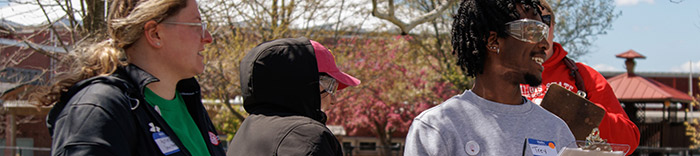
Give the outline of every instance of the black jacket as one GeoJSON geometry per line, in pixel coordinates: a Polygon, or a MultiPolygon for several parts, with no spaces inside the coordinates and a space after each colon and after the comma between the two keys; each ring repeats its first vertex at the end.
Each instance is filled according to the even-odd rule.
{"type": "MultiPolygon", "coordinates": [[[[169,155],[191,155],[185,148],[173,131],[159,114],[144,100],[143,89],[149,83],[158,81],[158,79],[134,65],[121,67],[113,74],[109,76],[100,76],[81,81],[72,86],[68,92],[62,94],[60,100],[47,115],[47,125],[52,138],[52,155],[136,155],[149,156],[164,155],[154,139],[154,133],[163,132],[181,151],[169,155]]],[[[181,80],[176,86],[186,104],[190,114],[199,128],[211,155],[224,155],[223,146],[218,139],[216,131],[201,102],[200,88],[195,78],[181,80]]]]}
{"type": "Polygon", "coordinates": [[[245,110],[251,115],[245,119],[228,148],[227,155],[232,156],[236,155],[247,156],[274,155],[342,155],[342,149],[337,139],[325,125],[326,116],[320,109],[320,100],[319,75],[314,50],[308,39],[304,38],[296,38],[294,39],[281,39],[263,43],[250,51],[243,59],[240,66],[240,78],[245,110]]]}

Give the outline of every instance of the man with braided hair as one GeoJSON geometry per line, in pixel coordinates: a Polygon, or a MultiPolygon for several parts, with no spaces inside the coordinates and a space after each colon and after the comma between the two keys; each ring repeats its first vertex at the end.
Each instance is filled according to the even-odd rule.
{"type": "Polygon", "coordinates": [[[458,64],[467,75],[475,77],[475,84],[473,88],[451,98],[441,104],[423,112],[415,118],[410,128],[406,141],[405,155],[429,155],[433,156],[462,155],[555,155],[565,147],[575,147],[575,139],[565,122],[554,115],[521,96],[520,84],[540,85],[542,79],[543,63],[546,56],[545,52],[549,47],[547,41],[549,26],[541,22],[540,5],[539,0],[464,0],[455,16],[452,31],[452,43],[454,51],[458,58],[458,64]]]}
{"type": "Polygon", "coordinates": [[[612,89],[605,78],[598,72],[592,68],[582,63],[577,63],[565,56],[569,53],[562,48],[559,43],[553,42],[553,29],[556,23],[554,13],[546,0],[541,0],[542,21],[550,26],[550,35],[548,38],[548,42],[551,48],[546,51],[547,55],[543,64],[545,70],[542,72],[543,82],[541,85],[534,85],[521,84],[521,91],[522,95],[538,105],[542,100],[546,92],[551,84],[558,84],[573,92],[581,92],[585,93],[585,98],[589,100],[605,110],[605,114],[599,126],[600,133],[600,137],[607,140],[608,143],[625,144],[629,145],[631,148],[628,154],[633,153],[639,143],[640,137],[640,133],[637,127],[629,118],[621,106],[612,89]]]}

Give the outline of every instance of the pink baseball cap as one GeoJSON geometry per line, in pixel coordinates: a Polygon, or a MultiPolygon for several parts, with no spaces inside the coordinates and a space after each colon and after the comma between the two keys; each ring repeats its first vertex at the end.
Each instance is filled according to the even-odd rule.
{"type": "Polygon", "coordinates": [[[344,89],[348,86],[358,86],[361,82],[360,80],[350,75],[339,70],[335,62],[333,54],[329,50],[319,43],[315,41],[311,40],[310,41],[314,49],[318,67],[319,74],[320,72],[326,73],[337,80],[339,82],[338,90],[344,89]]]}

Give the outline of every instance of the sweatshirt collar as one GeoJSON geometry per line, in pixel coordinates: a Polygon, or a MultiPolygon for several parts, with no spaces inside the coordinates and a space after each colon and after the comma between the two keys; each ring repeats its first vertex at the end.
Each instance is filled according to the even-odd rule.
{"type": "Polygon", "coordinates": [[[530,101],[526,98],[522,96],[524,102],[522,104],[514,105],[505,104],[492,101],[483,98],[474,93],[470,90],[466,90],[463,94],[463,99],[468,101],[471,99],[473,104],[480,108],[484,110],[488,110],[495,113],[502,114],[514,115],[516,116],[529,114],[532,111],[535,104],[530,101]]]}
{"type": "Polygon", "coordinates": [[[552,45],[553,51],[553,53],[551,57],[547,60],[545,62],[543,65],[545,68],[554,66],[556,64],[562,60],[568,53],[568,52],[564,50],[560,44],[556,42],[553,42],[553,47],[552,45]]]}

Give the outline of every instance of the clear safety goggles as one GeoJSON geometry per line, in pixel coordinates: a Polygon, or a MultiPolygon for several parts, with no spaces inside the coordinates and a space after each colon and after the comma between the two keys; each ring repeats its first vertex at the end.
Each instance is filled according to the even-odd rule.
{"type": "Polygon", "coordinates": [[[521,19],[506,23],[506,32],[513,37],[524,42],[533,43],[537,43],[548,37],[549,33],[549,26],[542,22],[536,20],[528,19],[521,19]]]}
{"type": "Polygon", "coordinates": [[[171,22],[167,21],[169,22],[164,22],[162,23],[168,24],[183,25],[194,26],[201,27],[201,32],[200,30],[201,36],[202,38],[206,38],[206,33],[208,32],[207,27],[207,23],[205,22],[171,22]]]}
{"type": "Polygon", "coordinates": [[[338,83],[337,83],[336,79],[333,78],[329,76],[324,75],[320,75],[322,76],[319,76],[319,82],[322,88],[324,88],[324,91],[329,93],[330,94],[334,94],[338,87],[338,83]]]}

